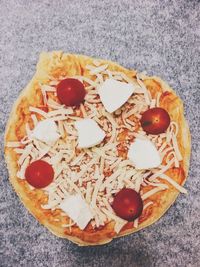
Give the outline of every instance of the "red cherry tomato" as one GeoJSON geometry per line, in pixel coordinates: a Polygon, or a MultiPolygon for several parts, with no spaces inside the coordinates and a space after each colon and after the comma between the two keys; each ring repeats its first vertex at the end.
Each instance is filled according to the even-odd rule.
{"type": "Polygon", "coordinates": [[[162,133],[164,133],[167,129],[170,123],[170,117],[168,113],[165,109],[156,107],[158,108],[152,108],[144,112],[140,121],[141,125],[143,129],[146,133],[156,135],[162,133]]]}
{"type": "Polygon", "coordinates": [[[39,160],[32,162],[26,169],[25,173],[25,177],[28,183],[34,187],[37,188],[43,188],[47,186],[53,181],[54,175],[54,171],[51,165],[48,163],[42,160],[39,160]]]}
{"type": "Polygon", "coordinates": [[[58,98],[62,104],[64,104],[67,106],[77,106],[81,103],[82,103],[86,94],[86,92],[83,83],[76,79],[72,78],[68,78],[63,80],[57,85],[57,94],[58,98]]]}
{"type": "Polygon", "coordinates": [[[139,193],[138,194],[135,190],[128,188],[124,188],[121,190],[115,195],[114,200],[112,206],[116,214],[120,217],[126,220],[131,221],[137,218],[141,215],[143,208],[143,202],[139,193]]]}

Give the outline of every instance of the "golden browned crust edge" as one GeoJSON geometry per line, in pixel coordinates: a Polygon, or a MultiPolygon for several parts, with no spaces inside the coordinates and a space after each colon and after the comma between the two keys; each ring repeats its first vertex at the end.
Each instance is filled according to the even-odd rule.
{"type": "MultiPolygon", "coordinates": [[[[103,236],[94,243],[86,242],[80,238],[73,236],[68,235],[53,225],[43,218],[39,211],[35,210],[34,206],[30,199],[24,193],[23,189],[16,180],[15,162],[12,161],[10,150],[5,149],[5,156],[8,168],[10,181],[16,192],[25,206],[30,212],[36,218],[54,234],[60,237],[66,238],[77,244],[82,246],[89,245],[99,245],[104,244],[110,242],[113,238],[103,236]]],[[[41,81],[41,79],[47,79],[47,73],[44,72],[44,67],[43,62],[48,61],[49,53],[42,53],[39,62],[37,66],[37,71],[33,78],[27,86],[21,93],[13,106],[6,128],[4,141],[6,145],[6,143],[9,139],[9,129],[13,122],[17,119],[16,110],[18,106],[21,102],[22,98],[27,96],[33,85],[38,79],[41,81]]],[[[183,143],[183,147],[182,151],[183,157],[183,166],[185,173],[185,179],[183,182],[184,185],[187,176],[189,167],[190,151],[191,144],[189,128],[184,116],[183,106],[182,101],[178,97],[179,103],[175,108],[174,112],[179,115],[179,119],[178,123],[181,130],[181,137],[180,142],[183,143]]],[[[177,197],[179,193],[177,190],[173,190],[167,193],[168,202],[166,200],[165,206],[158,209],[156,214],[140,224],[140,225],[137,229],[133,229],[122,231],[117,237],[127,235],[135,232],[150,225],[158,220],[167,210],[173,203],[177,197]]],[[[158,81],[165,90],[170,91],[176,96],[175,92],[163,81],[159,78],[154,76],[152,77],[147,77],[158,81]]],[[[72,55],[80,60],[80,62],[91,61],[90,57],[79,55],[72,55]]],[[[129,71],[116,63],[109,61],[104,61],[102,62],[117,66],[122,71],[129,71]]]]}

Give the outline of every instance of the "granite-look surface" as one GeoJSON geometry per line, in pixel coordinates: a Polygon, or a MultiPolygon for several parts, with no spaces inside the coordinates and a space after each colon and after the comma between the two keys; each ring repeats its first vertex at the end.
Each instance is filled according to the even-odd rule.
{"type": "Polygon", "coordinates": [[[102,266],[155,266],[166,267],[181,266],[194,267],[200,266],[200,154],[199,143],[200,119],[200,89],[198,80],[200,71],[199,62],[200,32],[199,25],[200,3],[196,1],[183,0],[165,1],[161,0],[125,1],[101,0],[87,1],[75,0],[71,1],[29,0],[0,0],[0,135],[1,139],[0,174],[0,266],[4,267],[23,266],[27,267],[102,266]],[[34,73],[39,54],[43,50],[54,50],[56,49],[114,60],[129,68],[135,68],[141,71],[145,70],[149,73],[158,75],[169,82],[184,101],[186,118],[188,119],[192,135],[192,154],[189,178],[186,184],[189,194],[179,196],[176,202],[166,214],[155,224],[133,235],[115,240],[111,243],[102,247],[84,248],[78,247],[70,242],[53,236],[30,215],[20,202],[10,185],[3,155],[3,138],[6,122],[12,105],[21,90],[28,82],[34,73]]]}

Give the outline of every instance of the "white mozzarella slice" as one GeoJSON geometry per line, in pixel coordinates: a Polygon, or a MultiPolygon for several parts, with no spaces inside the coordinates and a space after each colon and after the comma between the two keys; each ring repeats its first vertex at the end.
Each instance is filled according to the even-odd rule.
{"type": "Polygon", "coordinates": [[[79,228],[82,230],[86,227],[89,222],[93,217],[92,213],[89,206],[79,194],[75,194],[77,195],[73,195],[68,198],[64,199],[62,203],[61,201],[60,208],[79,226],[79,228]]]}
{"type": "Polygon", "coordinates": [[[111,113],[115,111],[123,105],[129,98],[133,93],[135,90],[135,88],[133,84],[130,84],[114,80],[115,79],[108,79],[104,81],[104,82],[99,88],[98,92],[101,100],[106,110],[111,113]]]}
{"type": "Polygon", "coordinates": [[[146,139],[144,140],[136,138],[134,142],[135,143],[132,143],[129,149],[128,156],[128,157],[133,163],[136,169],[149,169],[158,167],[161,163],[161,158],[155,146],[151,141],[146,139]]]}
{"type": "Polygon", "coordinates": [[[94,120],[87,118],[79,121],[75,122],[75,128],[77,129],[78,133],[78,147],[81,148],[88,148],[96,145],[100,143],[105,137],[106,136],[105,133],[94,120]]]}
{"type": "Polygon", "coordinates": [[[39,140],[48,144],[54,144],[60,137],[60,136],[57,131],[57,126],[55,122],[53,120],[49,119],[44,119],[46,120],[39,121],[35,128],[33,130],[31,134],[31,137],[39,140]]]}

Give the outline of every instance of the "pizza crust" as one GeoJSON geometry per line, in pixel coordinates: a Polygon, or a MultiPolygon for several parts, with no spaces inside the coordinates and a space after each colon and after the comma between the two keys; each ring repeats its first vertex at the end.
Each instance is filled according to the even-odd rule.
{"type": "MultiPolygon", "coordinates": [[[[18,179],[16,175],[18,169],[17,164],[17,156],[11,148],[6,147],[6,142],[18,140],[19,136],[23,137],[25,132],[24,123],[30,119],[30,115],[28,111],[28,107],[31,103],[32,106],[43,105],[41,94],[39,88],[39,83],[48,82],[50,77],[56,78],[60,76],[88,75],[88,71],[85,68],[87,64],[91,64],[94,59],[86,56],[78,55],[65,54],[59,52],[45,53],[41,53],[36,73],[28,85],[21,93],[13,106],[6,128],[5,135],[5,156],[8,168],[10,181],[14,189],[24,205],[37,220],[46,227],[54,234],[59,237],[66,238],[77,244],[82,246],[93,245],[101,245],[109,242],[114,238],[130,234],[140,230],[150,225],[159,219],[175,201],[179,193],[175,188],[169,185],[169,189],[158,193],[149,198],[154,201],[154,205],[148,208],[143,217],[143,221],[139,225],[137,229],[133,228],[129,223],[117,236],[114,230],[114,223],[110,222],[104,227],[95,231],[90,231],[86,230],[82,231],[77,227],[72,227],[72,233],[62,227],[60,223],[54,221],[50,211],[47,211],[41,208],[41,203],[44,199],[41,190],[34,190],[36,193],[30,190],[25,181],[18,179]],[[33,198],[38,200],[33,202],[33,198]]],[[[168,171],[179,184],[183,185],[188,174],[191,145],[191,141],[189,128],[184,116],[183,104],[181,100],[172,89],[163,81],[159,78],[155,76],[151,77],[145,76],[150,91],[160,90],[162,94],[160,102],[162,107],[168,110],[172,119],[178,123],[179,128],[178,141],[183,160],[179,169],[168,171]],[[164,92],[170,92],[169,94],[164,92]]],[[[105,64],[109,64],[109,69],[123,72],[129,77],[135,77],[136,71],[132,70],[128,70],[111,61],[99,60],[105,64]]]]}

